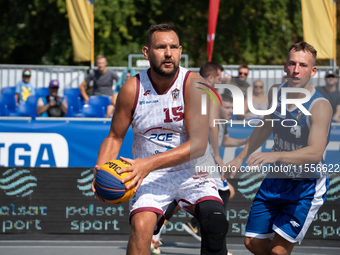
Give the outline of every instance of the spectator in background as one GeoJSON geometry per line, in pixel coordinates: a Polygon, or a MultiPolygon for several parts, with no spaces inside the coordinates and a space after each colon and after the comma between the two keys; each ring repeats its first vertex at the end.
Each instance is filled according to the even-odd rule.
{"type": "MultiPolygon", "coordinates": [[[[246,81],[249,74],[249,67],[245,64],[243,64],[239,66],[238,71],[238,76],[236,77],[232,77],[229,75],[223,78],[222,79],[222,83],[231,84],[236,86],[239,88],[240,88],[244,95],[245,101],[245,105],[247,101],[246,95],[247,97],[247,88],[251,85],[246,81]]],[[[244,115],[237,115],[235,119],[240,120],[244,119],[244,115]]],[[[227,90],[223,92],[225,93],[223,94],[231,95],[231,91],[227,90]]]]}
{"type": "Polygon", "coordinates": [[[68,109],[67,101],[65,98],[64,100],[60,97],[58,95],[59,84],[58,80],[51,80],[49,84],[49,89],[50,93],[49,95],[45,97],[41,97],[38,99],[37,108],[37,114],[41,116],[42,117],[62,117],[66,114],[68,109]]]}
{"type": "Polygon", "coordinates": [[[15,95],[16,105],[22,104],[26,102],[27,98],[31,95],[35,95],[35,91],[34,87],[30,82],[31,74],[31,70],[29,69],[24,69],[23,73],[22,74],[22,80],[20,81],[16,84],[15,95]]]}
{"type": "MultiPolygon", "coordinates": [[[[268,99],[264,92],[264,83],[261,81],[263,80],[256,80],[253,85],[252,96],[252,102],[255,109],[260,110],[267,110],[268,108],[268,99]]],[[[249,110],[248,105],[249,104],[245,103],[245,118],[263,118],[263,116],[257,115],[253,113],[249,110]]]]}
{"type": "Polygon", "coordinates": [[[113,70],[109,70],[106,68],[107,64],[106,56],[102,55],[97,55],[96,60],[96,64],[98,68],[98,69],[93,72],[90,73],[80,85],[79,88],[80,92],[83,97],[85,101],[85,104],[88,104],[89,97],[86,92],[86,88],[89,84],[92,79],[93,83],[93,95],[105,95],[110,97],[110,99],[112,98],[112,94],[113,92],[112,88],[113,84],[113,80],[119,81],[118,80],[118,76],[113,70]]]}
{"type": "Polygon", "coordinates": [[[117,83],[116,82],[116,86],[112,96],[111,105],[110,104],[107,108],[106,114],[106,118],[108,118],[113,115],[113,113],[116,103],[117,98],[119,91],[124,83],[132,77],[136,75],[137,74],[135,70],[129,67],[125,69],[124,70],[117,83]]]}
{"type": "Polygon", "coordinates": [[[316,87],[316,88],[330,103],[332,107],[333,113],[332,121],[340,122],[340,92],[337,88],[339,77],[337,74],[332,71],[328,71],[325,76],[326,86],[319,87],[321,86],[316,87]]]}
{"type": "Polygon", "coordinates": [[[285,75],[282,77],[282,81],[281,84],[287,82],[288,80],[287,75],[285,75]]]}
{"type": "Polygon", "coordinates": [[[250,85],[247,81],[246,81],[249,74],[249,67],[245,64],[243,64],[239,66],[238,73],[238,77],[232,77],[230,83],[231,84],[235,85],[241,89],[245,96],[246,95],[247,89],[250,85]]]}

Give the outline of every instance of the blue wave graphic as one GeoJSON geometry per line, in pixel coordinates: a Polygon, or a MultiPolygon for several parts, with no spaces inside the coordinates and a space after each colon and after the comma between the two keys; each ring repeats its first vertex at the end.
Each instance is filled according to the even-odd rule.
{"type": "Polygon", "coordinates": [[[11,192],[7,192],[6,194],[11,196],[13,195],[17,195],[30,188],[33,187],[37,186],[37,184],[33,183],[28,183],[16,190],[11,192]]]}
{"type": "MultiPolygon", "coordinates": [[[[12,175],[6,178],[2,179],[0,179],[0,183],[4,183],[2,184],[9,182],[19,176],[25,173],[30,173],[30,171],[28,170],[19,170],[21,171],[17,171],[12,175]]],[[[7,174],[5,173],[9,171],[7,171],[3,174],[7,174]]]]}
{"type": "Polygon", "coordinates": [[[249,172],[241,175],[240,178],[242,178],[242,180],[240,181],[238,181],[238,190],[242,195],[242,196],[248,200],[253,200],[255,197],[257,191],[261,184],[264,177],[264,175],[260,173],[256,174],[249,172]],[[243,179],[244,178],[248,178],[247,179],[243,179]]]}
{"type": "Polygon", "coordinates": [[[77,183],[78,183],[77,187],[81,192],[82,190],[82,194],[87,197],[90,196],[94,196],[94,192],[93,192],[91,187],[94,176],[92,168],[88,170],[86,170],[81,173],[81,177],[84,177],[80,179],[77,179],[77,183]]]}
{"type": "Polygon", "coordinates": [[[37,187],[37,178],[31,175],[31,174],[30,170],[25,169],[21,170],[17,170],[16,168],[12,168],[5,171],[2,175],[0,179],[0,189],[4,190],[5,194],[9,196],[24,197],[28,196],[33,193],[33,187],[37,187]]]}
{"type": "Polygon", "coordinates": [[[326,199],[327,201],[331,201],[333,202],[340,199],[340,177],[334,177],[336,176],[335,173],[329,175],[330,179],[329,179],[330,181],[329,188],[327,192],[326,199]]]}

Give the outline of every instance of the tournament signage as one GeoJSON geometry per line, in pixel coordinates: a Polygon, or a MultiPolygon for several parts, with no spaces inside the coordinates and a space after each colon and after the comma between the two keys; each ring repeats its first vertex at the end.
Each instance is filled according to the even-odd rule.
{"type": "MultiPolygon", "coordinates": [[[[17,121],[1,120],[0,125],[0,234],[37,233],[72,233],[76,234],[99,233],[112,233],[128,234],[130,230],[128,202],[121,204],[102,203],[96,200],[91,188],[93,177],[92,169],[95,164],[98,151],[100,145],[109,132],[110,122],[105,120],[95,121],[54,121],[17,121]]],[[[318,212],[307,233],[306,238],[322,239],[340,239],[340,177],[339,172],[340,128],[333,126],[331,130],[331,139],[324,154],[325,162],[331,170],[330,175],[330,186],[325,203],[318,212]]],[[[236,193],[235,197],[228,205],[227,217],[230,222],[228,236],[243,236],[252,201],[265,173],[250,173],[244,168],[244,172],[238,172],[235,179],[229,181],[234,186],[236,193]]],[[[163,231],[168,234],[181,235],[186,233],[181,225],[193,216],[181,211],[172,217],[170,221],[163,231]]],[[[237,138],[247,138],[255,127],[241,124],[234,124],[228,127],[229,136],[237,138]]],[[[228,148],[220,147],[220,153],[224,162],[228,162],[241,152],[242,147],[228,148]]],[[[129,129],[123,144],[120,155],[131,158],[131,148],[133,136],[133,131],[129,129]]],[[[269,151],[273,144],[272,137],[259,150],[264,151],[269,151]]]]}
{"type": "MultiPolygon", "coordinates": [[[[92,169],[82,168],[0,168],[0,234],[28,234],[32,233],[39,234],[92,234],[96,233],[105,234],[128,234],[130,230],[128,202],[121,204],[104,203],[96,200],[91,188],[93,177],[92,169]]],[[[249,180],[245,179],[235,179],[230,181],[236,191],[236,196],[228,205],[227,217],[230,222],[228,236],[244,236],[246,223],[248,218],[252,200],[262,179],[249,180]]],[[[306,238],[340,240],[340,220],[339,193],[334,190],[327,197],[327,201],[320,209],[307,233],[306,238]]],[[[186,235],[182,225],[193,216],[181,211],[170,219],[163,232],[172,235],[186,235]]],[[[337,183],[335,187],[340,187],[337,183]]]]}

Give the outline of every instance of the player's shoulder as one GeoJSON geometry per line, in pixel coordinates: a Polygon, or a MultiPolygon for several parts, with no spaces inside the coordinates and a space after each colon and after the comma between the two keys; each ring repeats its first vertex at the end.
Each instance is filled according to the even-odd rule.
{"type": "Polygon", "coordinates": [[[330,103],[321,93],[316,90],[315,91],[310,101],[310,111],[313,118],[317,118],[324,117],[327,115],[332,115],[332,107],[330,103]]]}
{"type": "Polygon", "coordinates": [[[137,86],[137,84],[139,81],[137,76],[134,76],[125,82],[122,86],[119,92],[119,94],[123,94],[125,96],[130,96],[130,98],[136,94],[137,86]]]}
{"type": "Polygon", "coordinates": [[[190,72],[188,78],[201,78],[202,80],[202,77],[198,74],[192,71],[188,70],[190,72]]]}

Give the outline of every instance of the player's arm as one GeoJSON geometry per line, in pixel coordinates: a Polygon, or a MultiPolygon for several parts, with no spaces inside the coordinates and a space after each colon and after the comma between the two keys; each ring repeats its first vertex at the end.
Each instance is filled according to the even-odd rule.
{"type": "MultiPolygon", "coordinates": [[[[122,87],[120,95],[117,99],[117,107],[114,113],[112,118],[110,130],[108,135],[103,141],[99,149],[96,165],[94,169],[94,178],[101,165],[109,161],[117,159],[118,154],[122,144],[127,131],[131,123],[132,119],[134,100],[136,93],[136,78],[131,78],[126,84],[126,85],[122,87]],[[132,99],[127,101],[126,98],[132,99]]],[[[95,193],[98,200],[102,200],[97,194],[94,185],[94,179],[92,185],[92,189],[95,193]]]]}
{"type": "Polygon", "coordinates": [[[125,136],[130,125],[132,120],[133,110],[134,103],[136,94],[136,77],[127,81],[122,87],[118,96],[117,101],[116,108],[112,118],[110,130],[108,136],[104,140],[100,147],[98,154],[97,161],[96,165],[100,166],[109,161],[117,159],[119,152],[125,136]]]}
{"type": "Polygon", "coordinates": [[[223,136],[222,145],[224,147],[238,147],[246,144],[248,140],[248,138],[238,139],[239,138],[234,138],[229,136],[229,133],[228,133],[223,136]]]}
{"type": "Polygon", "coordinates": [[[80,92],[86,103],[88,103],[89,98],[86,92],[86,88],[88,84],[85,80],[80,84],[79,88],[78,86],[80,92]]]}
{"type": "MultiPolygon", "coordinates": [[[[139,188],[144,178],[152,171],[164,168],[171,167],[187,162],[191,159],[201,157],[205,152],[207,146],[209,126],[208,125],[208,115],[201,115],[201,97],[202,91],[193,87],[195,86],[190,86],[190,80],[194,78],[199,79],[203,79],[194,72],[190,73],[185,86],[185,94],[184,121],[185,129],[187,134],[188,140],[179,146],[163,153],[159,154],[143,159],[131,160],[132,159],[121,158],[132,164],[132,166],[119,170],[118,172],[133,172],[121,181],[124,182],[133,179],[131,183],[127,187],[128,189],[134,187],[136,184],[135,191],[139,188]]],[[[204,80],[200,81],[204,83],[204,80]]],[[[120,91],[118,97],[120,96],[120,91]]]]}
{"type": "Polygon", "coordinates": [[[215,124],[215,127],[214,124],[214,119],[219,119],[219,106],[214,104],[212,99],[211,101],[210,99],[210,112],[209,119],[210,117],[209,126],[209,139],[214,155],[214,159],[217,164],[222,167],[224,164],[222,159],[219,153],[219,140],[218,142],[219,130],[220,126],[215,124]]]}
{"type": "MultiPolygon", "coordinates": [[[[266,115],[263,119],[264,123],[262,127],[258,127],[254,128],[254,129],[240,154],[231,161],[226,164],[227,168],[229,166],[231,167],[229,169],[234,166],[235,166],[237,171],[241,166],[244,160],[256,150],[271,136],[272,132],[272,126],[271,121],[266,121],[266,120],[271,118],[270,115],[266,115]]],[[[278,85],[273,85],[270,89],[268,95],[269,104],[271,104],[272,98],[272,89],[276,87],[276,88],[280,86],[278,85]]],[[[230,174],[231,179],[235,176],[236,172],[228,173],[226,172],[222,172],[222,180],[225,180],[228,174],[230,174]]]]}
{"type": "Polygon", "coordinates": [[[300,149],[293,151],[276,152],[262,153],[256,153],[250,156],[247,161],[247,165],[257,165],[261,166],[267,163],[273,163],[277,161],[285,164],[302,165],[310,163],[318,163],[322,158],[327,142],[327,136],[329,131],[329,127],[332,115],[332,110],[330,105],[328,101],[324,100],[318,100],[313,106],[311,110],[310,123],[310,131],[308,139],[308,145],[300,149]]]}

